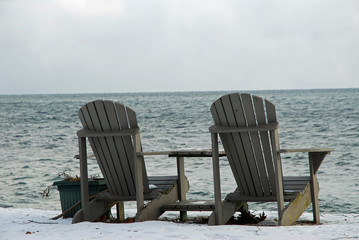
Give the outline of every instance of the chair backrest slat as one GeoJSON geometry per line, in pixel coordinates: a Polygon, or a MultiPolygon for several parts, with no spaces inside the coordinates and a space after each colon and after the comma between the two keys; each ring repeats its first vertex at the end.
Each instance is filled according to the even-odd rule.
{"type": "MultiPolygon", "coordinates": [[[[253,152],[249,161],[252,162],[253,167],[252,171],[255,171],[255,176],[253,176],[257,181],[256,186],[258,190],[257,192],[257,196],[270,196],[270,189],[265,165],[264,160],[263,153],[261,145],[262,144],[259,132],[250,132],[249,135],[250,139],[249,142],[251,143],[253,152]],[[255,161],[250,161],[251,157],[255,161]],[[254,170],[257,168],[257,171],[254,170]]],[[[252,103],[252,99],[250,95],[246,94],[242,94],[241,97],[244,107],[245,116],[246,120],[246,126],[257,126],[257,115],[261,109],[256,109],[254,104],[252,103]]]]}
{"type": "MultiPolygon", "coordinates": [[[[251,161],[251,159],[256,159],[255,152],[252,139],[251,138],[252,133],[247,133],[239,133],[242,139],[244,152],[246,157],[240,160],[241,161],[248,166],[251,179],[252,188],[255,190],[255,196],[261,196],[263,193],[259,177],[258,167],[255,161],[251,161]]],[[[246,111],[249,111],[252,107],[251,100],[244,97],[247,95],[230,95],[231,99],[233,99],[231,103],[235,106],[233,109],[234,112],[241,112],[241,114],[236,114],[236,121],[239,122],[238,127],[245,127],[249,124],[255,124],[253,123],[248,123],[246,117],[246,111]],[[242,96],[245,99],[241,99],[242,96]]]]}
{"type": "MultiPolygon", "coordinates": [[[[111,137],[111,143],[112,149],[110,149],[114,156],[114,164],[116,168],[116,177],[119,181],[119,186],[122,190],[124,195],[135,195],[135,188],[133,180],[134,178],[133,168],[130,167],[128,163],[132,157],[133,151],[128,154],[125,146],[123,137],[111,137]]],[[[108,118],[109,123],[110,131],[116,131],[121,129],[121,124],[119,124],[118,115],[119,115],[116,109],[111,101],[104,101],[104,106],[106,110],[106,114],[108,118]]],[[[126,138],[130,140],[130,136],[126,138]]],[[[125,107],[122,105],[123,109],[125,107]]]]}
{"type": "MultiPolygon", "coordinates": [[[[262,180],[265,196],[274,195],[276,194],[274,186],[276,186],[275,174],[273,162],[273,158],[272,154],[270,137],[268,132],[258,132],[261,144],[263,151],[263,158],[265,158],[260,161],[264,161],[264,167],[267,172],[267,178],[262,180]]],[[[268,123],[266,110],[264,107],[263,99],[257,96],[253,96],[253,103],[256,110],[256,116],[258,125],[263,125],[268,123]]],[[[262,176],[266,174],[262,173],[262,176]]]]}

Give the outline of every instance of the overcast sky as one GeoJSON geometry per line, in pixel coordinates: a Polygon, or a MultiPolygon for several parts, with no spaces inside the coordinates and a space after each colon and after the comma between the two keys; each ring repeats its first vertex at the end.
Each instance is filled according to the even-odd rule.
{"type": "Polygon", "coordinates": [[[359,88],[359,0],[300,0],[296,1],[278,0],[141,0],[0,0],[0,94],[138,92],[234,90],[333,88],[359,88]]]}

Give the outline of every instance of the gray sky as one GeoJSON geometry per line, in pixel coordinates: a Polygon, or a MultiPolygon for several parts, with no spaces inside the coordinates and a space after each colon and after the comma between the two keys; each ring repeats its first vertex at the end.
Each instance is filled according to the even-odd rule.
{"type": "Polygon", "coordinates": [[[0,0],[0,94],[51,93],[134,92],[236,90],[289,89],[328,88],[359,88],[359,0],[302,0],[298,1],[278,0],[142,0],[0,0]]]}

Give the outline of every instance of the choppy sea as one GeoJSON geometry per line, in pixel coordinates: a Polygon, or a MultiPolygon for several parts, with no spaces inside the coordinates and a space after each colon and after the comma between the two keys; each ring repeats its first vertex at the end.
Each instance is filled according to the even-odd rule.
{"type": "MultiPolygon", "coordinates": [[[[212,102],[228,92],[185,92],[183,93],[138,93],[39,95],[0,95],[0,207],[33,208],[51,210],[60,210],[59,194],[54,187],[48,198],[42,198],[41,194],[45,188],[61,178],[58,174],[64,171],[72,175],[79,175],[79,162],[73,157],[79,151],[76,133],[81,127],[77,114],[78,109],[87,102],[98,99],[114,100],[123,103],[136,111],[141,131],[141,138],[144,151],[156,151],[176,149],[210,149],[210,136],[208,129],[212,122],[209,108],[212,102]]],[[[331,89],[329,90],[287,90],[253,91],[248,92],[265,98],[276,105],[279,128],[280,143],[282,148],[292,148],[329,147],[337,149],[326,157],[318,173],[320,185],[320,211],[330,213],[359,213],[359,89],[331,89]]],[[[209,199],[213,197],[211,158],[186,158],[185,162],[186,174],[189,179],[191,187],[187,197],[194,199],[209,199]]],[[[287,154],[282,157],[284,175],[308,173],[308,162],[306,154],[287,154]]],[[[145,159],[148,175],[175,174],[175,159],[165,157],[150,157],[145,159]]],[[[227,162],[224,157],[221,162],[222,190],[224,194],[235,189],[234,181],[227,162]]],[[[89,159],[89,172],[96,175],[101,174],[94,159],[89,159]]],[[[258,210],[274,210],[276,205],[266,205],[254,204],[249,207],[258,210]]]]}

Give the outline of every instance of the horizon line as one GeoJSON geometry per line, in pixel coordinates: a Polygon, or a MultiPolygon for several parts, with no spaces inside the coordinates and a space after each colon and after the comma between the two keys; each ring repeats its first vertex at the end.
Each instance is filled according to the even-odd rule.
{"type": "Polygon", "coordinates": [[[265,89],[253,90],[255,89],[247,90],[200,90],[178,91],[146,91],[130,92],[132,91],[124,92],[77,92],[69,93],[71,92],[55,93],[0,93],[0,96],[17,96],[24,95],[22,96],[29,95],[76,95],[76,94],[80,95],[93,94],[97,95],[104,94],[149,94],[154,93],[152,94],[167,93],[189,93],[220,92],[256,92],[277,91],[302,91],[323,90],[350,90],[359,89],[359,87],[350,87],[346,88],[307,88],[285,89],[265,89]]]}

